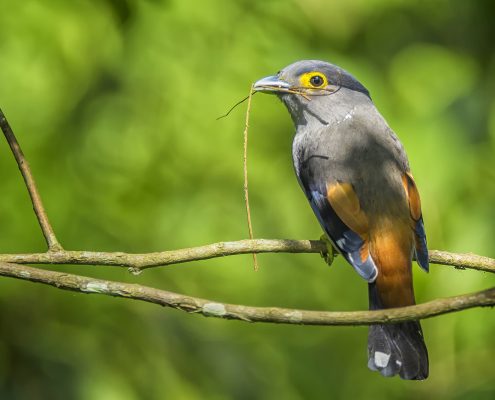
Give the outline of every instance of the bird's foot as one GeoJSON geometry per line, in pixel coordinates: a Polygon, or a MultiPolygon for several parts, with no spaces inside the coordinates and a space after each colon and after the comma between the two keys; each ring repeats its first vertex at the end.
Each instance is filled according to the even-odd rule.
{"type": "Polygon", "coordinates": [[[320,254],[321,256],[328,265],[329,266],[331,266],[335,257],[338,253],[332,243],[324,233],[320,238],[320,240],[324,243],[326,247],[326,251],[321,251],[320,254]]]}

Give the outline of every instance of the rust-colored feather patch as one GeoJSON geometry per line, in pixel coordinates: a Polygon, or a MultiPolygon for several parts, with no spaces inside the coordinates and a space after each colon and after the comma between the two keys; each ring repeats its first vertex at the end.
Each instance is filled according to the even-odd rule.
{"type": "Polygon", "coordinates": [[[380,226],[375,227],[370,233],[371,247],[371,254],[379,270],[379,274],[376,283],[380,299],[385,308],[402,306],[414,304],[414,296],[412,286],[411,255],[412,245],[412,234],[408,222],[398,220],[396,221],[388,221],[380,226]]]}
{"type": "Polygon", "coordinates": [[[359,200],[351,184],[347,183],[341,183],[337,182],[328,186],[327,191],[327,198],[331,206],[340,219],[353,231],[359,235],[366,240],[369,226],[367,217],[361,209],[359,200]]]}
{"type": "Polygon", "coordinates": [[[419,193],[415,183],[412,175],[410,172],[406,172],[402,177],[402,181],[408,200],[411,217],[412,217],[414,221],[418,221],[421,217],[421,203],[419,193]]]}

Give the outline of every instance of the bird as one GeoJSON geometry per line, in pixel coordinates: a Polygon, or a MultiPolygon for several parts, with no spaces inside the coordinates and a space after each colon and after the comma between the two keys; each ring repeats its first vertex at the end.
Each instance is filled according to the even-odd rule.
{"type": "MultiPolygon", "coordinates": [[[[353,75],[336,65],[318,60],[301,60],[286,67],[275,75],[262,78],[253,84],[253,91],[276,95],[287,108],[296,129],[292,146],[292,156],[296,176],[328,241],[368,284],[369,310],[375,310],[406,306],[415,304],[412,276],[413,255],[424,272],[429,270],[427,243],[419,193],[409,166],[407,155],[399,139],[376,108],[368,90],[353,75]]],[[[428,353],[419,321],[413,320],[399,323],[370,325],[368,335],[368,368],[386,377],[398,375],[404,380],[425,380],[429,373],[428,353]]]]}

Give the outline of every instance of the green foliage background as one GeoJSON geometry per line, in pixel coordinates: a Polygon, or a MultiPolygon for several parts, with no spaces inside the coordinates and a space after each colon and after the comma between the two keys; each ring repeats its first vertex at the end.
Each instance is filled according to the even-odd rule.
{"type": "MultiPolygon", "coordinates": [[[[51,219],[62,243],[68,249],[143,252],[172,249],[247,237],[242,188],[242,133],[244,121],[243,106],[221,121],[214,120],[248,92],[250,83],[298,59],[313,58],[331,61],[349,70],[369,88],[376,103],[406,147],[421,194],[430,248],[495,256],[495,98],[494,7],[491,1],[311,0],[271,1],[185,0],[44,0],[0,0],[0,104],[13,126],[31,164],[51,219]]],[[[263,325],[203,318],[138,302],[63,292],[52,288],[3,278],[0,282],[0,399],[340,399],[358,398],[415,399],[420,398],[495,399],[495,316],[492,309],[474,310],[424,321],[423,325],[431,359],[431,377],[425,383],[382,378],[366,369],[366,328],[335,328],[263,325]]],[[[55,268],[85,275],[139,283],[225,302],[332,310],[354,310],[367,308],[366,284],[339,258],[330,269],[316,255],[260,255],[261,271],[253,273],[250,255],[154,269],[135,277],[122,268],[71,266],[55,268]]],[[[293,129],[289,116],[274,96],[254,96],[250,132],[250,191],[256,237],[271,238],[318,238],[321,232],[293,175],[290,149],[293,129]]],[[[0,253],[44,251],[44,244],[19,173],[5,142],[0,139],[0,253]]],[[[433,265],[428,276],[415,267],[415,285],[419,302],[494,286],[494,276],[433,265]]]]}

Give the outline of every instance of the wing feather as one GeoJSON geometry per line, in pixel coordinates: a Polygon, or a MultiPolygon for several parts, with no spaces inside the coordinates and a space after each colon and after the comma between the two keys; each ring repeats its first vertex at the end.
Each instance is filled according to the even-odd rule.
{"type": "Polygon", "coordinates": [[[369,252],[368,237],[368,223],[366,215],[361,210],[358,198],[351,184],[345,183],[336,183],[327,186],[325,194],[322,190],[313,189],[308,196],[313,209],[321,225],[330,239],[338,250],[355,269],[359,275],[369,282],[373,282],[377,278],[378,270],[369,252]]]}
{"type": "Polygon", "coordinates": [[[429,271],[429,260],[426,235],[424,225],[421,208],[421,203],[418,189],[410,172],[406,172],[402,177],[403,184],[408,200],[411,219],[411,225],[414,232],[416,260],[423,270],[427,272],[429,271]]]}

